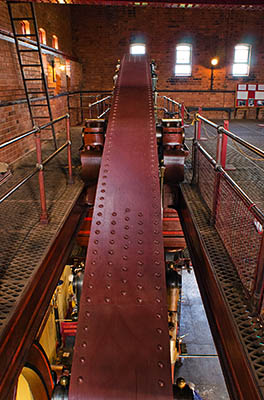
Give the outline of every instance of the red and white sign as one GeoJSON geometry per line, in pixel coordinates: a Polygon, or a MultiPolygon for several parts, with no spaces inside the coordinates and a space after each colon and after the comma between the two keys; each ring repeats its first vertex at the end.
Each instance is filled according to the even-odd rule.
{"type": "Polygon", "coordinates": [[[264,84],[238,84],[237,86],[236,99],[236,107],[259,107],[263,106],[264,108],[264,84]]]}

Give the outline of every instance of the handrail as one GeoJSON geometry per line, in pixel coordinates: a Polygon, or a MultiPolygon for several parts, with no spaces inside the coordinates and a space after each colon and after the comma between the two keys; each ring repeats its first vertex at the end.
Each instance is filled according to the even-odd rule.
{"type": "Polygon", "coordinates": [[[45,165],[59,153],[68,146],[68,157],[69,179],[69,183],[73,183],[72,174],[71,145],[69,114],[65,114],[39,127],[35,126],[32,130],[25,133],[0,145],[0,149],[5,147],[18,141],[30,135],[35,134],[36,147],[37,159],[37,163],[33,171],[26,176],[21,180],[14,186],[6,192],[0,198],[0,204],[5,200],[36,174],[39,171],[39,187],[40,191],[41,213],[40,220],[44,223],[48,223],[48,218],[46,208],[46,202],[43,171],[45,165]],[[50,155],[42,162],[41,146],[40,135],[40,131],[65,119],[67,120],[66,129],[67,140],[60,148],[56,150],[50,155]]]}
{"type": "Polygon", "coordinates": [[[257,155],[263,158],[264,158],[264,151],[251,144],[243,139],[240,138],[236,135],[230,131],[226,129],[225,128],[224,126],[215,124],[215,123],[202,116],[198,113],[196,113],[195,118],[202,121],[216,129],[218,133],[227,135],[229,137],[233,140],[237,142],[245,147],[250,150],[257,155]]]}
{"type": "Polygon", "coordinates": [[[163,98],[178,106],[181,106],[181,104],[170,98],[164,95],[163,97],[162,95],[163,98]]]}
{"type": "Polygon", "coordinates": [[[197,142],[195,144],[215,169],[217,171],[225,178],[235,191],[248,208],[249,208],[257,219],[263,224],[264,222],[264,214],[249,197],[237,184],[223,168],[219,165],[217,163],[201,145],[197,142]]]}
{"type": "Polygon", "coordinates": [[[5,147],[18,141],[28,136],[39,131],[39,129],[40,128],[36,127],[31,130],[24,133],[8,141],[1,144],[0,145],[0,150],[5,147]]]}
{"type": "Polygon", "coordinates": [[[90,103],[89,106],[90,107],[94,106],[112,97],[111,96],[111,95],[107,96],[106,97],[95,102],[94,103],[90,103]]]}
{"type": "Polygon", "coordinates": [[[98,116],[97,115],[97,119],[99,119],[103,117],[105,115],[110,111],[110,107],[108,107],[105,111],[98,116]]]}

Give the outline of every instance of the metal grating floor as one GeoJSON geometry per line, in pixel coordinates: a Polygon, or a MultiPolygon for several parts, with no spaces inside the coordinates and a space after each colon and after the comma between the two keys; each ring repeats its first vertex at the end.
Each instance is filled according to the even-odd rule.
{"type": "MultiPolygon", "coordinates": [[[[0,296],[0,337],[7,323],[13,314],[27,285],[34,275],[76,201],[83,187],[83,183],[75,172],[75,181],[73,185],[69,185],[67,181],[67,151],[64,150],[46,166],[44,175],[48,210],[50,221],[48,225],[39,224],[40,207],[37,175],[1,204],[0,219],[0,296]]],[[[30,171],[36,163],[35,152],[33,152],[23,158],[15,168],[13,176],[4,184],[0,188],[0,194],[4,193],[30,171]]],[[[72,135],[73,147],[72,151],[74,171],[78,168],[79,158],[79,150],[81,139],[81,128],[72,128],[72,135]]],[[[53,152],[53,142],[47,142],[43,147],[43,159],[53,152]]],[[[59,139],[59,145],[63,143],[64,139],[59,139]]]]}

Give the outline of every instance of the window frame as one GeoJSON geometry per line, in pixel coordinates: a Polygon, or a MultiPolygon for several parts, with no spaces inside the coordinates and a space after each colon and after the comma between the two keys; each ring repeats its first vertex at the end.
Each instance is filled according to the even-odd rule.
{"type": "Polygon", "coordinates": [[[180,42],[182,43],[178,43],[175,48],[175,60],[174,73],[175,77],[188,77],[192,76],[192,44],[188,43],[180,42]],[[177,52],[179,51],[178,49],[179,47],[183,47],[185,46],[189,48],[188,54],[189,52],[189,63],[181,62],[177,61],[177,52]],[[176,71],[177,67],[178,66],[185,66],[190,68],[190,72],[187,73],[179,72],[176,71]]]}
{"type": "Polygon", "coordinates": [[[132,55],[145,55],[146,53],[146,44],[142,42],[137,42],[135,43],[131,43],[129,49],[129,54],[132,55]],[[137,46],[141,46],[143,47],[144,45],[144,53],[140,52],[142,53],[132,53],[131,50],[134,46],[135,47],[137,46]]]}
{"type": "Polygon", "coordinates": [[[39,36],[39,40],[40,44],[42,44],[46,45],[47,43],[46,33],[45,29],[41,28],[39,28],[38,31],[39,36]]]}
{"type": "Polygon", "coordinates": [[[234,48],[234,52],[232,68],[232,76],[235,77],[245,77],[249,76],[250,71],[251,57],[252,45],[247,43],[238,43],[234,48]],[[236,54],[236,48],[240,47],[238,46],[243,46],[247,48],[248,52],[247,62],[243,61],[240,62],[238,61],[235,62],[236,54]],[[247,66],[247,73],[234,73],[234,67],[235,67],[240,65],[247,66]]]}
{"type": "Polygon", "coordinates": [[[54,34],[53,36],[52,34],[52,47],[57,50],[59,49],[58,38],[58,36],[54,34]]]}

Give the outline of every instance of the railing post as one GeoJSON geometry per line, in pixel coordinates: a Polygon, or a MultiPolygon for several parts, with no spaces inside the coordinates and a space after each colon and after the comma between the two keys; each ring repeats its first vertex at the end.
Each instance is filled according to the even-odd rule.
{"type": "MultiPolygon", "coordinates": [[[[222,138],[221,153],[221,160],[220,160],[222,168],[225,169],[226,167],[226,163],[227,147],[227,143],[228,139],[227,135],[223,134],[222,138]]],[[[230,121],[226,120],[224,122],[224,128],[227,130],[229,130],[229,122],[230,121]]]]}
{"type": "Polygon", "coordinates": [[[70,116],[68,115],[66,119],[66,132],[68,144],[67,148],[68,162],[69,179],[69,183],[72,184],[74,183],[72,171],[72,164],[71,149],[72,141],[71,143],[70,125],[70,116]]]}
{"type": "Polygon", "coordinates": [[[194,135],[192,153],[192,164],[193,172],[191,184],[193,185],[197,184],[198,180],[197,173],[198,175],[198,151],[197,147],[198,131],[198,126],[199,122],[196,118],[195,120],[194,125],[194,135]]]}
{"type": "MultiPolygon", "coordinates": [[[[202,122],[199,118],[198,123],[197,136],[197,140],[200,140],[201,138],[201,126],[202,122]]],[[[200,114],[202,110],[202,109],[200,106],[198,109],[198,113],[200,114]]]]}
{"type": "Polygon", "coordinates": [[[182,102],[181,105],[181,114],[182,124],[182,128],[184,125],[184,102],[182,102]]]}
{"type": "Polygon", "coordinates": [[[42,161],[41,141],[40,138],[40,131],[39,131],[35,133],[36,150],[37,160],[37,167],[39,170],[38,176],[39,182],[40,199],[41,209],[40,222],[44,224],[48,224],[48,217],[46,203],[45,187],[44,180],[44,175],[42,161]]]}
{"type": "Polygon", "coordinates": [[[221,160],[222,148],[223,134],[219,131],[221,130],[217,130],[218,135],[217,138],[217,143],[216,156],[216,160],[217,164],[221,164],[221,160]]]}
{"type": "Polygon", "coordinates": [[[84,116],[83,115],[83,96],[81,90],[80,93],[80,104],[81,118],[81,123],[83,123],[84,116]]]}

